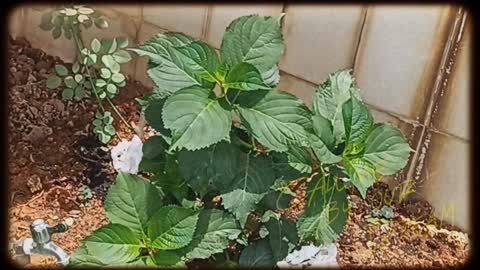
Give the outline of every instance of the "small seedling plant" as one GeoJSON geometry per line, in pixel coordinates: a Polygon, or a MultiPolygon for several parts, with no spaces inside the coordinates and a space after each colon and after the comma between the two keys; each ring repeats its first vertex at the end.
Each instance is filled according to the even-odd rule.
{"type": "Polygon", "coordinates": [[[215,266],[273,267],[295,248],[310,243],[318,245],[331,243],[337,238],[346,222],[348,209],[346,187],[357,189],[363,198],[368,188],[374,183],[377,174],[392,175],[405,166],[411,150],[400,130],[386,123],[375,123],[349,70],[341,70],[331,74],[314,92],[312,110],[292,94],[274,89],[279,81],[278,61],[284,50],[281,31],[281,17],[243,16],[233,21],[225,31],[219,52],[205,43],[180,33],[160,33],[131,51],[148,58],[148,74],[155,84],[154,89],[139,100],[147,121],[158,133],[144,142],[140,170],[149,175],[148,179],[138,175],[120,173],[107,194],[105,209],[110,222],[87,237],[72,256],[72,265],[104,265],[183,266],[201,259],[215,266]],[[295,219],[288,218],[285,210],[295,195],[294,191],[303,181],[307,181],[304,211],[295,219]]]}
{"type": "Polygon", "coordinates": [[[108,28],[108,23],[101,13],[91,8],[79,5],[57,7],[43,14],[41,21],[40,28],[46,31],[51,31],[53,39],[58,39],[63,35],[66,39],[73,40],[77,53],[77,60],[69,67],[59,64],[55,65],[53,74],[47,80],[47,89],[61,89],[61,96],[63,100],[81,99],[94,96],[98,102],[99,110],[95,115],[93,122],[93,132],[102,143],[107,143],[116,134],[111,113],[102,105],[105,100],[128,128],[132,129],[112,102],[113,98],[119,94],[120,89],[126,85],[125,76],[121,73],[120,65],[131,61],[131,56],[125,49],[128,45],[128,39],[121,37],[110,39],[101,39],[93,38],[89,46],[85,46],[81,35],[82,29],[88,29],[94,25],[100,29],[108,28]]]}

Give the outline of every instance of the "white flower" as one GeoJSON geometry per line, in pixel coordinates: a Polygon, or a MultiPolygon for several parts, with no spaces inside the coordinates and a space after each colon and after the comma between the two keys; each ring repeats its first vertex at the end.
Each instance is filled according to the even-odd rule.
{"type": "Polygon", "coordinates": [[[321,267],[338,267],[336,257],[337,251],[336,247],[334,243],[324,246],[323,245],[318,247],[311,244],[307,246],[302,246],[299,250],[295,250],[289,254],[283,261],[277,263],[277,266],[281,268],[296,268],[304,266],[321,267]]]}
{"type": "Polygon", "coordinates": [[[136,134],[131,141],[123,140],[116,145],[111,151],[111,155],[113,163],[113,166],[117,171],[130,173],[134,174],[138,174],[138,168],[143,155],[142,148],[143,144],[140,138],[136,134]]]}

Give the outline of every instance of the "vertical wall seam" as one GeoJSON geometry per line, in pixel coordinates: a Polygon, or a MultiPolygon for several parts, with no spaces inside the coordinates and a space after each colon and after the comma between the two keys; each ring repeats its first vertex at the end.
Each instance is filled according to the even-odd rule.
{"type": "MultiPolygon", "coordinates": [[[[443,83],[448,76],[447,69],[448,62],[455,63],[454,52],[456,47],[460,41],[458,36],[462,35],[463,29],[461,22],[465,20],[466,12],[460,7],[453,16],[454,22],[449,31],[448,38],[445,45],[437,71],[437,76],[430,92],[428,105],[426,110],[424,113],[424,120],[421,126],[422,126],[421,132],[413,155],[405,178],[415,180],[413,182],[415,190],[417,189],[417,183],[416,179],[423,169],[423,161],[425,159],[420,157],[426,151],[422,151],[422,147],[431,140],[429,135],[430,127],[435,112],[435,108],[440,100],[441,96],[440,95],[443,83]]],[[[412,188],[410,187],[401,187],[402,191],[405,188],[412,188]]]]}
{"type": "Polygon", "coordinates": [[[211,11],[212,5],[207,5],[205,13],[203,22],[202,31],[200,38],[201,40],[206,41],[206,37],[207,39],[210,24],[211,16],[211,11]]]}
{"type": "Polygon", "coordinates": [[[369,6],[368,5],[364,7],[362,11],[362,17],[360,29],[356,46],[355,45],[355,49],[352,61],[352,68],[353,72],[355,72],[355,68],[357,61],[358,56],[359,58],[359,54],[360,48],[364,33],[364,27],[365,29],[367,19],[369,6]]]}

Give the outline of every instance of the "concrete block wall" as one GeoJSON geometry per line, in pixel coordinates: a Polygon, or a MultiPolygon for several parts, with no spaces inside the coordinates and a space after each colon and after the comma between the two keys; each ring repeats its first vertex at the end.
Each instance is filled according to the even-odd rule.
{"type": "MultiPolygon", "coordinates": [[[[387,121],[399,127],[408,138],[411,146],[416,149],[406,169],[396,176],[384,180],[394,186],[406,179],[414,178],[417,183],[415,190],[437,208],[437,215],[441,218],[442,208],[454,205],[454,220],[449,216],[445,221],[470,231],[469,216],[469,152],[470,142],[469,127],[470,51],[471,29],[460,7],[441,5],[412,6],[281,4],[267,4],[194,4],[184,5],[164,4],[94,5],[108,17],[110,26],[108,30],[85,31],[83,37],[87,43],[94,37],[127,36],[132,46],[142,43],[156,33],[168,31],[179,31],[206,42],[218,49],[226,26],[237,17],[250,14],[275,15],[286,12],[283,22],[283,34],[285,45],[285,53],[280,60],[281,78],[278,89],[292,92],[309,105],[317,84],[323,82],[329,73],[339,69],[352,68],[367,104],[372,110],[376,121],[387,121]],[[451,60],[449,73],[438,76],[446,67],[444,58],[456,48],[451,60]],[[438,82],[445,77],[449,82],[438,82]]],[[[10,15],[9,32],[14,37],[25,37],[36,47],[70,62],[73,57],[73,45],[71,41],[61,39],[54,42],[50,34],[37,27],[42,12],[50,6],[26,4],[13,9],[10,15]]],[[[146,60],[136,57],[124,70],[130,78],[138,80],[147,85],[153,86],[145,74],[146,60]]]]}

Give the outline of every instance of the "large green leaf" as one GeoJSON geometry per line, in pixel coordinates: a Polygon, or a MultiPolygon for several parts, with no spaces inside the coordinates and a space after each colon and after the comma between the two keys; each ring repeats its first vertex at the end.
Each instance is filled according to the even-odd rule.
{"type": "Polygon", "coordinates": [[[234,214],[234,215],[240,223],[242,227],[244,227],[248,216],[251,211],[255,209],[255,207],[265,195],[265,193],[259,194],[249,192],[244,189],[237,189],[227,193],[221,195],[222,201],[222,205],[229,211],[234,214]]]}
{"type": "Polygon", "coordinates": [[[181,89],[192,86],[203,86],[208,88],[213,87],[213,84],[207,82],[193,70],[196,67],[191,65],[191,61],[186,59],[183,54],[179,54],[175,48],[184,46],[194,41],[191,38],[180,33],[163,33],[154,36],[143,44],[132,50],[141,56],[147,56],[152,64],[148,68],[147,73],[156,86],[156,91],[169,95],[181,89]]]}
{"type": "Polygon", "coordinates": [[[243,165],[244,154],[235,146],[226,142],[221,142],[207,148],[195,151],[190,151],[184,150],[180,151],[178,158],[180,172],[190,186],[203,197],[207,192],[214,189],[219,190],[225,190],[237,174],[237,173],[243,165]]]}
{"type": "Polygon", "coordinates": [[[243,62],[233,66],[229,71],[222,86],[225,88],[231,88],[241,90],[251,91],[260,90],[268,90],[272,88],[265,84],[263,80],[262,76],[256,67],[251,64],[243,62]]]}
{"type": "Polygon", "coordinates": [[[184,46],[175,48],[175,50],[179,52],[178,56],[183,62],[187,64],[192,71],[202,78],[208,81],[213,82],[217,81],[215,73],[219,64],[219,60],[216,51],[207,44],[201,41],[194,41],[184,46]]]}
{"type": "Polygon", "coordinates": [[[165,152],[168,146],[163,137],[159,136],[152,136],[145,141],[142,147],[143,156],[141,161],[139,165],[139,169],[143,171],[155,173],[164,171],[166,160],[166,156],[165,152]]]}
{"type": "Polygon", "coordinates": [[[191,244],[178,251],[185,254],[184,258],[187,260],[198,259],[206,259],[215,254],[221,252],[228,247],[229,241],[237,238],[241,231],[234,217],[224,211],[216,209],[208,209],[200,212],[196,230],[191,244]]]}
{"type": "Polygon", "coordinates": [[[147,104],[144,110],[145,119],[149,125],[157,131],[164,135],[170,136],[169,130],[165,128],[162,117],[162,112],[166,99],[153,99],[155,100],[150,100],[148,106],[147,104]]]}
{"type": "MultiPolygon", "coordinates": [[[[313,97],[312,103],[313,105],[313,110],[316,116],[320,116],[330,121],[332,128],[333,136],[335,139],[335,145],[339,144],[345,140],[345,130],[342,112],[342,105],[349,100],[352,96],[361,101],[360,93],[351,74],[351,70],[340,70],[329,75],[326,81],[319,85],[313,97]]],[[[325,140],[319,133],[317,133],[327,145],[330,149],[330,142],[325,140]]]]}
{"type": "Polygon", "coordinates": [[[174,155],[165,155],[165,163],[164,170],[160,172],[158,170],[156,173],[150,180],[155,186],[160,187],[165,194],[164,202],[165,200],[169,203],[181,203],[183,199],[188,199],[192,195],[188,187],[186,182],[180,174],[176,158],[174,155]]]}
{"type": "Polygon", "coordinates": [[[275,174],[272,167],[271,159],[264,156],[255,156],[243,153],[242,154],[239,160],[238,167],[233,179],[229,182],[225,182],[225,183],[221,191],[226,192],[236,189],[241,189],[252,193],[261,194],[267,192],[275,180],[275,174]]]}
{"type": "Polygon", "coordinates": [[[304,174],[308,174],[312,172],[312,160],[310,155],[306,148],[298,146],[290,145],[287,152],[286,152],[289,165],[290,166],[295,169],[299,172],[304,174]]]}
{"type": "Polygon", "coordinates": [[[165,127],[172,130],[172,143],[170,150],[180,149],[195,150],[207,147],[218,142],[229,138],[229,134],[231,127],[231,112],[222,105],[215,97],[212,91],[198,87],[191,87],[180,90],[168,98],[163,108],[163,120],[165,127]]]}
{"type": "Polygon", "coordinates": [[[160,250],[150,256],[151,262],[152,263],[156,266],[179,266],[184,263],[182,263],[182,254],[176,250],[160,250]]]}
{"type": "Polygon", "coordinates": [[[358,189],[362,197],[365,198],[366,196],[366,192],[369,187],[374,184],[375,180],[375,166],[369,161],[365,159],[361,158],[357,158],[353,159],[343,159],[344,166],[348,175],[349,175],[353,185],[358,189]]]}
{"type": "Polygon", "coordinates": [[[343,120],[346,134],[347,144],[352,145],[363,142],[367,137],[372,129],[373,123],[373,118],[367,107],[360,101],[353,97],[343,104],[342,107],[343,120]]]}
{"type": "Polygon", "coordinates": [[[94,267],[102,267],[107,265],[98,258],[91,254],[88,254],[88,252],[85,246],[86,245],[81,245],[81,246],[74,250],[74,251],[70,257],[69,263],[68,266],[73,266],[94,267]]]}
{"type": "Polygon", "coordinates": [[[345,188],[341,182],[337,181],[335,177],[323,177],[316,175],[307,186],[305,199],[306,203],[304,211],[299,217],[297,225],[299,236],[302,241],[312,241],[316,245],[328,244],[335,240],[343,229],[347,219],[348,203],[345,192],[345,188]]]}
{"type": "Polygon", "coordinates": [[[284,50],[280,22],[283,15],[274,17],[253,15],[251,16],[243,16],[234,20],[227,28],[224,34],[220,50],[221,60],[230,67],[243,62],[249,63],[255,66],[262,74],[272,69],[277,63],[284,50]]]}
{"type": "Polygon", "coordinates": [[[297,179],[301,177],[306,176],[311,172],[311,157],[302,156],[307,153],[303,153],[304,149],[301,149],[302,153],[291,152],[289,151],[283,153],[275,152],[271,153],[272,160],[272,164],[275,174],[275,179],[282,179],[288,181],[297,179]],[[297,154],[301,154],[300,156],[296,156],[297,154]]]}
{"type": "Polygon", "coordinates": [[[104,206],[107,216],[111,222],[120,224],[128,227],[139,237],[145,236],[147,222],[153,215],[158,208],[162,205],[159,191],[145,179],[139,176],[120,172],[117,176],[116,181],[110,188],[106,197],[104,206]]]}
{"type": "Polygon", "coordinates": [[[297,244],[298,238],[297,229],[294,222],[290,219],[283,217],[278,218],[271,218],[265,223],[265,227],[266,227],[269,233],[268,238],[273,255],[276,261],[281,261],[288,255],[289,251],[289,246],[297,244]]]}
{"type": "Polygon", "coordinates": [[[152,246],[162,250],[172,250],[181,248],[187,245],[191,242],[196,226],[198,218],[198,213],[194,212],[193,210],[174,206],[166,206],[159,209],[151,219],[148,225],[148,235],[152,241],[152,246]]]}
{"type": "Polygon", "coordinates": [[[335,146],[335,136],[334,138],[332,123],[327,119],[320,115],[314,115],[313,117],[312,115],[312,120],[313,128],[314,132],[320,139],[329,149],[333,149],[335,146]]]}
{"type": "Polygon", "coordinates": [[[268,241],[264,238],[253,243],[245,248],[242,252],[239,259],[239,265],[242,267],[250,267],[248,268],[257,267],[272,267],[277,263],[274,257],[268,241]]]}
{"type": "Polygon", "coordinates": [[[308,138],[308,134],[307,130],[311,130],[311,113],[302,101],[291,94],[279,91],[254,91],[239,95],[237,100],[239,105],[237,108],[239,112],[242,122],[258,141],[263,145],[274,151],[283,152],[288,151],[288,144],[306,144],[308,138]]]}
{"type": "Polygon", "coordinates": [[[320,138],[313,134],[309,135],[311,149],[312,149],[315,155],[320,162],[327,164],[331,164],[336,163],[341,161],[341,157],[336,155],[329,150],[327,146],[320,138]]]}
{"type": "Polygon", "coordinates": [[[411,150],[405,138],[399,129],[388,124],[379,124],[374,127],[366,141],[366,145],[364,154],[364,158],[374,164],[377,172],[383,175],[389,175],[393,174],[404,167],[407,163],[409,155],[411,150]]]}
{"type": "Polygon", "coordinates": [[[84,239],[82,242],[88,252],[88,256],[92,256],[96,259],[87,261],[94,263],[102,262],[106,264],[119,264],[126,263],[134,259],[140,255],[140,250],[141,246],[139,241],[134,234],[129,228],[119,224],[108,224],[96,230],[84,239]]]}

